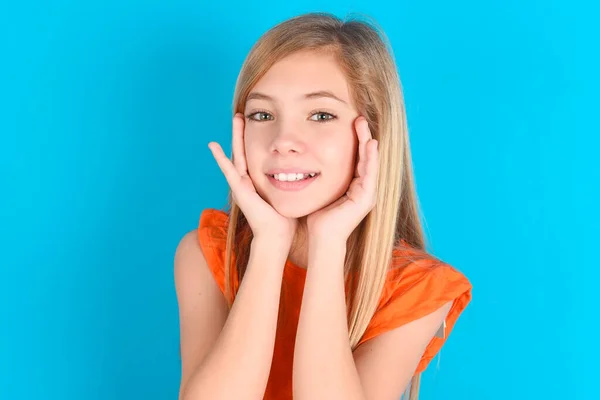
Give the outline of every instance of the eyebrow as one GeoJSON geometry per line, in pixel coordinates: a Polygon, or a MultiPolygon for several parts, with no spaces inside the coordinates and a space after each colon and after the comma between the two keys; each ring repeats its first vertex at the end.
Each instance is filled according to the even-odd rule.
{"type": "MultiPolygon", "coordinates": [[[[324,98],[330,98],[338,101],[344,104],[347,104],[347,102],[338,97],[331,92],[324,90],[308,93],[303,96],[304,99],[324,98]]],[[[253,92],[248,95],[246,100],[247,102],[253,99],[270,101],[273,102],[277,102],[274,98],[263,93],[257,92],[253,92]]]]}

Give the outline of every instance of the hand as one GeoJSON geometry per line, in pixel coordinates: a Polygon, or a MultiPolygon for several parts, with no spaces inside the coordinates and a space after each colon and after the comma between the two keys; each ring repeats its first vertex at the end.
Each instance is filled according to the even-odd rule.
{"type": "Polygon", "coordinates": [[[291,244],[296,230],[297,220],[282,216],[258,194],[248,172],[244,146],[244,122],[243,115],[238,113],[233,118],[232,140],[233,164],[224,153],[220,145],[215,142],[210,142],[208,146],[225,177],[232,191],[233,198],[240,208],[247,220],[255,237],[263,237],[267,236],[279,240],[283,240],[291,244]]]}
{"type": "Polygon", "coordinates": [[[307,221],[309,237],[326,238],[334,238],[341,241],[345,244],[349,236],[369,212],[374,208],[376,201],[376,193],[379,159],[377,140],[373,139],[365,117],[358,117],[355,122],[355,126],[359,142],[359,157],[354,177],[350,184],[347,192],[336,201],[328,206],[309,215],[307,221]]]}

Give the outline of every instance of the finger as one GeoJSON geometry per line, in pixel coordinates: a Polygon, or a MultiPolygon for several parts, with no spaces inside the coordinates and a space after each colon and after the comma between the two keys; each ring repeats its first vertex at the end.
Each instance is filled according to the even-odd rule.
{"type": "Polygon", "coordinates": [[[366,174],[365,166],[366,168],[367,152],[366,146],[368,141],[371,137],[371,134],[366,119],[360,118],[357,124],[357,134],[359,142],[358,144],[359,150],[359,158],[357,166],[357,170],[358,176],[362,177],[366,174]]]}
{"type": "Polygon", "coordinates": [[[363,181],[363,187],[367,193],[374,193],[376,189],[377,179],[378,177],[379,159],[378,141],[374,139],[370,139],[367,144],[367,152],[368,154],[366,162],[365,171],[365,175],[363,181]]]}
{"type": "Polygon", "coordinates": [[[231,189],[235,192],[241,179],[239,174],[233,164],[225,154],[223,150],[219,144],[215,142],[210,142],[208,146],[212,153],[217,163],[225,177],[231,189]]]}
{"type": "Polygon", "coordinates": [[[243,176],[247,175],[247,164],[245,155],[244,140],[244,121],[239,113],[234,116],[232,126],[232,157],[233,163],[239,175],[243,176]]]}

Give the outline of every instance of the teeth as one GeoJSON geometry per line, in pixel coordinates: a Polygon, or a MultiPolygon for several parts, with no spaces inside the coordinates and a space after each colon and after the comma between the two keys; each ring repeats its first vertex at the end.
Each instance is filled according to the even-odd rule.
{"type": "Polygon", "coordinates": [[[309,177],[313,177],[317,174],[315,173],[304,174],[300,173],[281,173],[277,174],[272,175],[276,180],[281,181],[296,181],[305,179],[309,177]]]}

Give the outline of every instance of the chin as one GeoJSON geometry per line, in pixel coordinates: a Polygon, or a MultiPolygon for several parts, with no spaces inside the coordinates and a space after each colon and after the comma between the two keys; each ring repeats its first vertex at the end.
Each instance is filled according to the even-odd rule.
{"type": "Polygon", "coordinates": [[[279,214],[285,217],[290,218],[298,219],[309,215],[320,208],[313,206],[310,204],[303,204],[292,202],[281,203],[270,204],[279,214]]]}
{"type": "Polygon", "coordinates": [[[288,218],[298,219],[309,215],[327,206],[337,200],[340,196],[344,194],[347,189],[347,185],[338,186],[335,191],[331,193],[326,197],[307,193],[303,190],[296,192],[269,193],[262,187],[257,184],[257,191],[259,195],[281,215],[288,218]]]}

